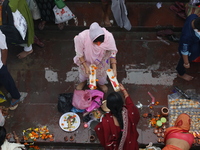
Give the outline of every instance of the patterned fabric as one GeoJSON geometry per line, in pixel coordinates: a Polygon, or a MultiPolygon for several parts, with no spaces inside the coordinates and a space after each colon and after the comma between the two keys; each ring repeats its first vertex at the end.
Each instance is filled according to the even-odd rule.
{"type": "Polygon", "coordinates": [[[47,22],[52,21],[54,22],[55,18],[54,11],[53,13],[53,9],[55,5],[55,4],[54,0],[36,0],[38,6],[41,14],[41,19],[44,21],[49,21],[47,22]]]}
{"type": "Polygon", "coordinates": [[[193,135],[189,133],[191,122],[190,116],[187,114],[184,113],[179,115],[175,122],[175,125],[172,127],[167,128],[165,134],[165,138],[164,136],[165,143],[166,143],[168,139],[173,138],[181,139],[186,141],[191,146],[193,142],[194,138],[194,136],[193,135]]]}
{"type": "Polygon", "coordinates": [[[95,44],[93,42],[90,37],[90,33],[89,30],[85,30],[78,34],[74,39],[74,40],[76,55],[74,58],[74,63],[78,65],[79,67],[79,78],[80,82],[82,82],[89,78],[88,77],[87,73],[86,75],[85,73],[83,65],[81,65],[79,58],[84,57],[85,60],[87,65],[90,66],[91,64],[95,64],[97,67],[97,79],[99,80],[98,83],[102,85],[106,83],[106,80],[107,76],[106,71],[110,66],[110,57],[115,57],[117,53],[117,50],[114,38],[112,34],[104,28],[102,28],[105,36],[104,42],[102,44],[98,46],[95,44]]]}
{"type": "Polygon", "coordinates": [[[192,14],[196,14],[200,13],[200,7],[191,5],[188,3],[185,5],[185,12],[187,16],[191,15],[192,14]]]}
{"type": "Polygon", "coordinates": [[[29,46],[34,43],[34,34],[35,36],[34,29],[34,24],[32,16],[29,8],[27,4],[26,0],[9,0],[9,5],[12,11],[13,12],[14,12],[18,9],[21,14],[22,14],[25,19],[27,23],[27,40],[28,40],[26,44],[28,45],[26,46],[29,46]]]}
{"type": "Polygon", "coordinates": [[[123,130],[122,136],[120,139],[121,134],[121,130],[120,127],[115,125],[112,114],[110,113],[106,113],[101,122],[95,127],[95,131],[101,144],[104,148],[104,150],[131,150],[138,150],[139,148],[137,140],[139,135],[136,129],[140,116],[139,118],[139,113],[137,108],[133,103],[130,97],[128,96],[125,101],[125,105],[122,112],[123,118],[124,129],[123,130]]]}

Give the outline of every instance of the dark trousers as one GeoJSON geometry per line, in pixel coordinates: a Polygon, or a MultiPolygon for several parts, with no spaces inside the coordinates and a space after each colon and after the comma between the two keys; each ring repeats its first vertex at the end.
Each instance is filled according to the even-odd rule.
{"type": "Polygon", "coordinates": [[[18,99],[20,98],[20,94],[11,75],[10,74],[7,69],[7,66],[3,65],[1,69],[0,70],[0,84],[5,87],[5,88],[11,95],[13,99],[18,99]]]}
{"type": "Polygon", "coordinates": [[[183,58],[182,56],[179,60],[178,64],[176,68],[177,71],[180,76],[184,75],[186,73],[186,69],[183,65],[184,63],[183,58]]]}

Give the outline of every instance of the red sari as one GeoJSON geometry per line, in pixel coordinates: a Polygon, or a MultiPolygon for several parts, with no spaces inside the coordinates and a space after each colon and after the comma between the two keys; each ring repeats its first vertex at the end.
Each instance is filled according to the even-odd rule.
{"type": "Polygon", "coordinates": [[[99,123],[95,128],[96,133],[102,146],[103,146],[105,150],[138,150],[139,148],[137,140],[139,135],[136,129],[137,129],[137,125],[139,121],[140,115],[139,117],[139,112],[137,108],[133,103],[130,97],[128,96],[125,101],[125,105],[126,104],[123,108],[122,114],[123,118],[124,127],[122,135],[122,137],[120,140],[120,134],[121,130],[120,127],[115,125],[114,122],[113,118],[111,113],[108,113],[103,117],[102,122],[99,123]]]}

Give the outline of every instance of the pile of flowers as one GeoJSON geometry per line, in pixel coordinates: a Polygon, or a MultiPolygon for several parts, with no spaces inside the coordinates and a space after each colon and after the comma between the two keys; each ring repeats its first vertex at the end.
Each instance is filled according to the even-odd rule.
{"type": "MultiPolygon", "coordinates": [[[[23,130],[23,138],[25,142],[33,142],[37,140],[38,139],[53,141],[54,141],[54,137],[52,133],[51,135],[48,128],[47,127],[47,126],[43,126],[41,127],[33,128],[29,128],[25,130],[23,130]]],[[[24,143],[25,145],[27,144],[25,143],[24,143]]]]}

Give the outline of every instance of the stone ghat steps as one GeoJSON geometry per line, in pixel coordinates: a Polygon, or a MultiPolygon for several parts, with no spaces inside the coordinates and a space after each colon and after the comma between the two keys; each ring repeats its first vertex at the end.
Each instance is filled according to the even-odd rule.
{"type": "MultiPolygon", "coordinates": [[[[183,25],[185,20],[180,17],[172,11],[169,9],[170,5],[174,4],[174,2],[169,2],[169,0],[166,2],[162,2],[162,7],[158,9],[156,5],[158,3],[154,1],[150,2],[138,1],[140,2],[126,2],[127,9],[128,13],[128,17],[131,23],[132,27],[131,31],[148,31],[155,30],[159,28],[163,28],[170,27],[176,29],[180,31],[183,25]]],[[[73,19],[69,20],[68,24],[69,25],[63,29],[66,29],[71,30],[79,28],[88,28],[91,23],[94,22],[98,22],[101,26],[105,26],[103,24],[103,13],[102,9],[101,2],[70,2],[66,1],[67,5],[77,18],[78,20],[78,26],[76,26],[73,19]]],[[[107,28],[118,31],[127,31],[123,28],[118,27],[118,26],[115,21],[114,22],[112,26],[113,27],[107,27],[107,28]]],[[[50,22],[46,24],[45,29],[58,29],[54,22],[50,22]]],[[[39,21],[40,20],[36,20],[35,23],[36,30],[38,25],[39,21]]],[[[113,15],[109,19],[114,20],[113,15]]]]}

